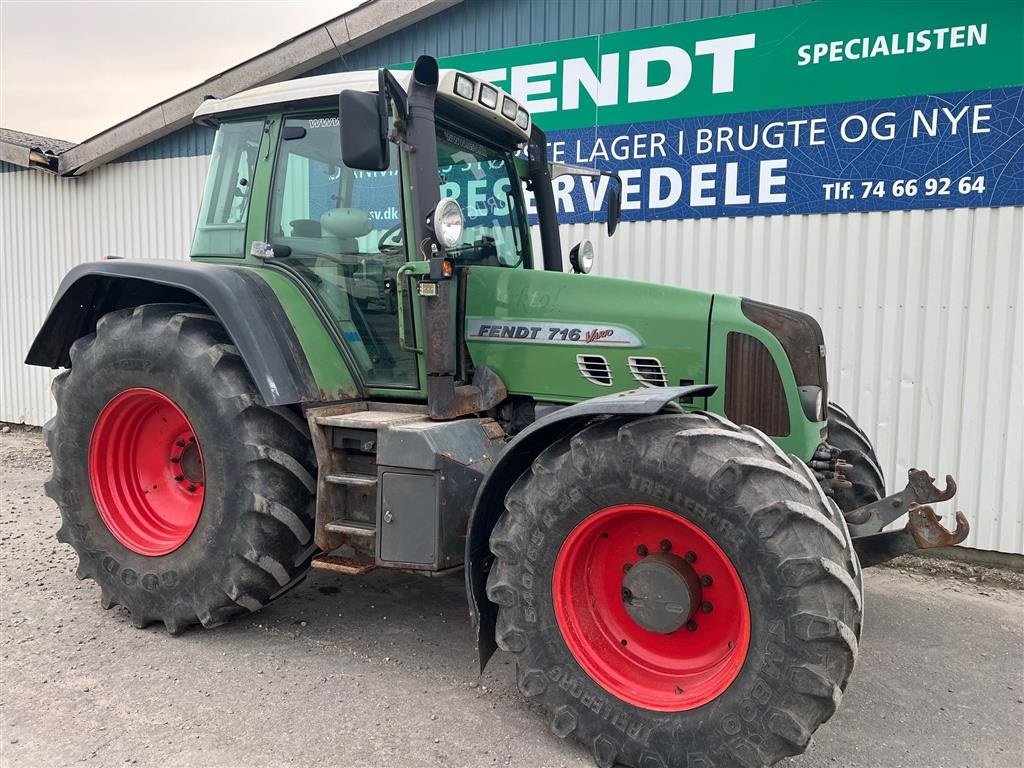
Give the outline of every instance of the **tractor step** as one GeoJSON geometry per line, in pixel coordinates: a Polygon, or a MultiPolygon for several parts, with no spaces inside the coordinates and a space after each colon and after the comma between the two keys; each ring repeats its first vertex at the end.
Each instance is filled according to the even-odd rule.
{"type": "Polygon", "coordinates": [[[358,553],[358,557],[373,560],[377,551],[378,483],[377,449],[381,434],[401,426],[429,421],[424,408],[405,405],[386,405],[365,402],[341,404],[311,409],[306,413],[318,464],[315,541],[321,551],[332,552],[349,545],[358,553]]]}
{"type": "Polygon", "coordinates": [[[313,558],[311,562],[311,567],[318,569],[331,571],[354,576],[363,575],[375,569],[373,564],[351,560],[343,557],[327,554],[322,554],[313,558]]]}
{"type": "Polygon", "coordinates": [[[352,487],[376,487],[377,483],[377,476],[363,475],[355,473],[342,473],[340,474],[328,474],[325,478],[328,483],[352,487]]]}
{"type": "Polygon", "coordinates": [[[325,529],[331,533],[340,534],[348,536],[367,537],[373,538],[376,533],[375,527],[349,524],[344,522],[333,521],[325,524],[325,529]]]}
{"type": "Polygon", "coordinates": [[[364,410],[345,414],[318,416],[314,419],[319,426],[346,429],[377,430],[398,424],[425,419],[425,414],[418,412],[411,412],[384,410],[364,410]]]}

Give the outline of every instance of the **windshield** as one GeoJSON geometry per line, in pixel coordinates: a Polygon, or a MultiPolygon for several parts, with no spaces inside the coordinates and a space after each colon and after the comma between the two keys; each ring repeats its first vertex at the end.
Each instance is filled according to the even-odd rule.
{"type": "Polygon", "coordinates": [[[515,267],[522,264],[525,251],[525,220],[513,182],[516,177],[512,156],[504,151],[491,148],[440,126],[437,133],[437,146],[441,195],[457,199],[462,209],[466,226],[461,243],[446,251],[456,262],[515,267]]]}

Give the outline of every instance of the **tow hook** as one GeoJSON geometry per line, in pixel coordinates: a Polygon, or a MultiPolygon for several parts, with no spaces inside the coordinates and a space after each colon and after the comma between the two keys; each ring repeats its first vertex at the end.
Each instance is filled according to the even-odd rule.
{"type": "Polygon", "coordinates": [[[909,521],[903,530],[880,533],[854,538],[853,543],[862,567],[865,568],[877,565],[897,557],[917,550],[956,545],[965,540],[970,530],[969,525],[963,513],[959,511],[955,512],[956,522],[956,530],[951,532],[942,525],[939,517],[930,506],[914,504],[909,511],[909,521]]]}
{"type": "Polygon", "coordinates": [[[909,513],[909,520],[905,529],[910,532],[919,548],[923,549],[957,545],[965,540],[970,530],[969,525],[963,512],[955,511],[956,527],[955,531],[950,532],[940,523],[941,519],[930,506],[924,505],[912,507],[909,513]]]}
{"type": "Polygon", "coordinates": [[[910,511],[912,505],[930,504],[949,500],[955,495],[957,487],[953,477],[947,474],[945,489],[939,490],[935,484],[935,479],[924,470],[912,469],[908,473],[908,484],[903,490],[872,503],[846,513],[845,517],[851,534],[854,538],[880,532],[884,527],[910,511]]]}
{"type": "Polygon", "coordinates": [[[957,545],[964,541],[971,530],[963,512],[955,511],[956,527],[954,531],[946,530],[930,504],[951,499],[956,494],[956,482],[947,474],[944,489],[939,489],[930,475],[923,470],[911,469],[908,474],[908,484],[904,490],[879,501],[854,510],[845,516],[862,567],[871,567],[916,550],[957,545]],[[898,531],[882,532],[882,528],[897,519],[907,513],[909,518],[905,527],[898,531]]]}

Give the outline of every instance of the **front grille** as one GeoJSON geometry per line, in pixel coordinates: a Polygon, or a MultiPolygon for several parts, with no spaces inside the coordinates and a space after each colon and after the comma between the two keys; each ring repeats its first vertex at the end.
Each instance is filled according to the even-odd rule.
{"type": "Polygon", "coordinates": [[[580,373],[585,379],[601,386],[611,386],[613,382],[613,378],[608,361],[602,355],[584,354],[578,354],[576,358],[578,369],[580,373]]]}
{"type": "MultiPolygon", "coordinates": [[[[740,304],[744,315],[753,322],[769,331],[779,340],[789,361],[798,387],[816,386],[821,388],[823,409],[828,400],[825,346],[822,330],[816,320],[808,314],[743,298],[740,304]]],[[[823,412],[817,415],[817,420],[824,421],[827,415],[823,412]]]]}
{"type": "Polygon", "coordinates": [[[769,351],[761,341],[747,334],[731,332],[727,336],[725,398],[725,415],[734,422],[755,427],[770,436],[782,437],[790,434],[790,421],[785,392],[779,372],[769,351]]]}
{"type": "Polygon", "coordinates": [[[661,361],[652,357],[632,357],[628,357],[628,366],[633,377],[644,386],[651,387],[667,387],[667,378],[661,361]]]}

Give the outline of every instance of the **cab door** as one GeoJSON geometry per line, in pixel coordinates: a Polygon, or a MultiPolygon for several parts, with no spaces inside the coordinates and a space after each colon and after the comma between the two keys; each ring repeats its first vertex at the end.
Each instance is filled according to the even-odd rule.
{"type": "Polygon", "coordinates": [[[401,188],[398,154],[393,148],[390,169],[378,173],[347,168],[341,161],[339,118],[337,110],[296,115],[283,115],[270,193],[267,238],[280,255],[273,260],[302,282],[325,312],[354,364],[369,395],[411,397],[423,396],[421,357],[400,344],[396,272],[409,259],[403,239],[401,188]]]}

